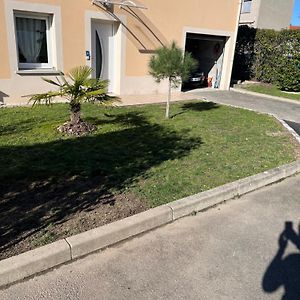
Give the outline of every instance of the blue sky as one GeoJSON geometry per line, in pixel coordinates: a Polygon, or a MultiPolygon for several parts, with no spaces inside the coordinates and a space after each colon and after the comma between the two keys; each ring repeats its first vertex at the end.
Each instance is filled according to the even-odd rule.
{"type": "Polygon", "coordinates": [[[295,4],[293,14],[291,23],[292,25],[296,25],[300,26],[300,0],[295,0],[295,4]]]}

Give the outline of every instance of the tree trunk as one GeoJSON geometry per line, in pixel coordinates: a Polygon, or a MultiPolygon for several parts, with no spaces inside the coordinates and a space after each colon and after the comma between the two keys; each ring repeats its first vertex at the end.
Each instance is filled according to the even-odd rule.
{"type": "Polygon", "coordinates": [[[169,119],[170,103],[171,97],[171,79],[169,79],[168,94],[168,96],[166,106],[166,116],[165,114],[166,119],[169,119]]]}
{"type": "Polygon", "coordinates": [[[70,104],[70,120],[72,124],[79,124],[81,121],[81,107],[80,103],[75,103],[77,104],[70,104]]]}
{"type": "Polygon", "coordinates": [[[81,107],[80,103],[72,103],[71,101],[70,106],[70,121],[65,123],[57,128],[59,132],[70,135],[80,136],[91,132],[95,130],[96,126],[93,125],[86,122],[81,119],[81,107]]]}

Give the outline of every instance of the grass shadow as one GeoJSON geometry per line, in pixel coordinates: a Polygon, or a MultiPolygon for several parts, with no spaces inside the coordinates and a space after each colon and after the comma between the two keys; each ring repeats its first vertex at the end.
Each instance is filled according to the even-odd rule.
{"type": "Polygon", "coordinates": [[[135,127],[148,126],[149,124],[148,120],[144,117],[142,113],[134,112],[129,112],[125,114],[115,115],[114,115],[107,113],[103,115],[107,118],[105,119],[101,119],[94,117],[85,117],[85,121],[86,121],[94,125],[99,125],[112,124],[116,124],[135,127]]]}
{"type": "Polygon", "coordinates": [[[189,102],[191,103],[186,103],[182,105],[182,109],[185,110],[189,110],[200,111],[205,111],[218,108],[220,107],[219,105],[213,102],[189,102]]]}
{"type": "Polygon", "coordinates": [[[34,119],[26,119],[28,120],[18,121],[20,122],[15,122],[12,124],[4,125],[0,126],[0,134],[1,136],[8,135],[15,133],[17,131],[21,131],[23,132],[31,130],[30,126],[28,125],[33,125],[35,121],[34,119]]]}
{"type": "Polygon", "coordinates": [[[179,115],[186,113],[186,112],[191,110],[198,111],[198,112],[210,110],[212,109],[216,109],[220,107],[219,105],[213,102],[205,102],[201,101],[203,102],[192,102],[184,103],[181,107],[182,111],[173,115],[172,118],[174,118],[179,115]]]}
{"type": "Polygon", "coordinates": [[[114,205],[114,195],[122,192],[130,185],[135,184],[140,178],[147,178],[150,169],[161,164],[165,161],[177,159],[186,155],[194,148],[200,147],[201,140],[188,137],[183,133],[175,132],[157,124],[152,124],[140,114],[132,112],[112,117],[108,122],[135,125],[117,131],[71,139],[63,139],[41,144],[18,146],[8,146],[0,148],[0,163],[1,167],[0,180],[0,253],[5,249],[15,244],[52,224],[61,224],[80,211],[91,210],[97,205],[114,205]]]}

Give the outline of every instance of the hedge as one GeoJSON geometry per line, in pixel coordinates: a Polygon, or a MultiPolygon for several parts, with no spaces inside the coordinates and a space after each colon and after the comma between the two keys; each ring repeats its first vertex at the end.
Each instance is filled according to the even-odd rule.
{"type": "Polygon", "coordinates": [[[262,29],[255,29],[245,26],[241,26],[239,30],[233,72],[233,78],[243,80],[252,79],[277,85],[280,89],[288,91],[300,91],[300,30],[286,30],[278,31],[262,29]]]}
{"type": "Polygon", "coordinates": [[[232,73],[232,78],[239,80],[248,80],[253,77],[252,72],[253,63],[254,59],[254,51],[255,39],[257,30],[255,28],[251,28],[247,26],[240,26],[239,28],[236,45],[234,61],[232,73]]]}

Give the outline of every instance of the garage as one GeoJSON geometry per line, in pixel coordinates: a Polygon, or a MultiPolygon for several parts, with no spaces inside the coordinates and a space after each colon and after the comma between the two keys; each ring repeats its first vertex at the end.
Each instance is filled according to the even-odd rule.
{"type": "Polygon", "coordinates": [[[198,88],[219,88],[222,76],[222,71],[224,56],[224,49],[226,41],[226,37],[222,36],[207,35],[203,34],[187,33],[186,36],[185,47],[185,51],[191,53],[194,59],[198,60],[198,68],[191,76],[187,82],[182,85],[182,90],[184,91],[193,89],[198,88]]]}

